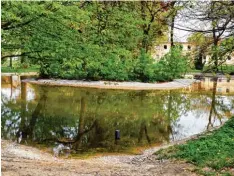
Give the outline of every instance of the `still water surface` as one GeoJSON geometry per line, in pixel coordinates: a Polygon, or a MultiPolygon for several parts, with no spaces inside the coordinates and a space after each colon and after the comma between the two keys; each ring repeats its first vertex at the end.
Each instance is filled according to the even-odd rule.
{"type": "Polygon", "coordinates": [[[233,80],[223,83],[219,81],[214,83],[211,79],[206,79],[185,89],[175,90],[139,91],[114,90],[66,87],[58,87],[33,85],[28,83],[14,84],[14,82],[6,79],[2,79],[1,100],[1,120],[2,138],[16,141],[23,144],[36,145],[44,145],[48,147],[55,147],[61,144],[71,147],[76,153],[101,152],[125,152],[137,147],[149,146],[182,139],[198,133],[202,132],[211,127],[217,126],[223,123],[234,114],[234,101],[233,80]],[[115,130],[120,130],[120,140],[115,140],[115,130]],[[226,90],[222,93],[221,89],[226,90]]]}

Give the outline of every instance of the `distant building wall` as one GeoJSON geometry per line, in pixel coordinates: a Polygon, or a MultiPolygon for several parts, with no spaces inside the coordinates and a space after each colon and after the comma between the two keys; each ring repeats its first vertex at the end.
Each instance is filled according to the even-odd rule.
{"type": "MultiPolygon", "coordinates": [[[[155,46],[154,49],[153,53],[152,55],[154,59],[158,61],[162,57],[167,53],[170,51],[171,47],[171,46],[170,42],[166,42],[164,43],[160,43],[160,44],[155,46]]],[[[195,47],[197,46],[192,43],[184,42],[176,42],[175,45],[177,45],[177,44],[182,46],[182,49],[185,54],[189,52],[190,52],[194,51],[195,47]]]]}
{"type": "MultiPolygon", "coordinates": [[[[170,42],[164,42],[166,43],[161,43],[155,46],[152,53],[152,57],[157,61],[159,61],[164,55],[170,51],[171,46],[170,42]]],[[[183,49],[183,52],[186,54],[190,52],[191,52],[191,54],[190,56],[194,58],[195,55],[194,52],[197,46],[193,43],[185,42],[176,42],[175,44],[181,45],[183,49]]],[[[230,65],[234,65],[234,51],[231,56],[226,60],[225,64],[230,65]]],[[[211,58],[210,54],[205,57],[205,64],[208,64],[211,58]]]]}
{"type": "MultiPolygon", "coordinates": [[[[226,61],[224,64],[230,65],[234,65],[234,52],[229,58],[228,55],[226,59],[225,57],[226,61]]],[[[211,55],[206,55],[204,62],[205,60],[205,64],[208,64],[209,63],[211,59],[211,55]]]]}

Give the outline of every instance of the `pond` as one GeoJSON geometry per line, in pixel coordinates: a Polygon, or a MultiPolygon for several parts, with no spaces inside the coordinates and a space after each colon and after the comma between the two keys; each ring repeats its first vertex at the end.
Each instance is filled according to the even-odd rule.
{"type": "Polygon", "coordinates": [[[223,77],[217,81],[211,78],[206,78],[197,83],[187,88],[176,90],[132,91],[120,90],[108,90],[85,88],[63,87],[34,85],[27,83],[21,82],[15,78],[2,78],[1,101],[1,122],[2,138],[11,140],[19,143],[36,146],[44,146],[50,149],[63,145],[69,147],[75,153],[79,155],[81,154],[106,152],[110,153],[117,152],[128,152],[141,147],[148,147],[183,139],[202,132],[212,127],[217,126],[223,123],[234,114],[234,79],[226,81],[223,77]],[[117,129],[119,133],[118,140],[115,135],[117,129]]]}

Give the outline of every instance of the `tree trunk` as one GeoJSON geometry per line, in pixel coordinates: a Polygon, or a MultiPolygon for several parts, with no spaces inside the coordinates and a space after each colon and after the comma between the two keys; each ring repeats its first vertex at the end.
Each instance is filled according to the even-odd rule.
{"type": "Polygon", "coordinates": [[[43,105],[44,105],[47,99],[47,95],[45,93],[40,99],[37,105],[37,106],[32,114],[32,117],[30,121],[29,127],[28,131],[29,129],[29,138],[31,139],[33,138],[33,134],[34,128],[36,124],[38,118],[42,109],[43,109],[43,105]]]}
{"type": "Polygon", "coordinates": [[[10,57],[10,61],[9,66],[11,69],[13,67],[12,58],[13,57],[10,57]]]}
{"type": "Polygon", "coordinates": [[[214,80],[213,84],[212,99],[211,106],[210,110],[208,123],[207,128],[208,130],[210,126],[213,126],[211,121],[212,119],[212,115],[214,111],[215,107],[215,103],[216,105],[215,100],[217,85],[217,77],[215,77],[214,80]]]}
{"type": "Polygon", "coordinates": [[[21,114],[20,112],[21,119],[20,128],[21,130],[19,131],[22,131],[22,142],[27,139],[27,131],[26,134],[24,129],[26,128],[26,104],[27,88],[27,84],[22,82],[21,85],[21,114]]]}
{"type": "Polygon", "coordinates": [[[25,56],[22,56],[20,60],[21,64],[23,64],[25,62],[26,58],[25,56]]]}
{"type": "Polygon", "coordinates": [[[195,63],[195,69],[199,70],[203,70],[204,65],[203,58],[204,56],[203,51],[199,50],[199,52],[195,59],[194,65],[195,63]]]}
{"type": "Polygon", "coordinates": [[[173,136],[171,123],[172,119],[171,121],[172,118],[171,115],[173,107],[172,108],[173,99],[172,95],[172,91],[170,89],[169,94],[168,101],[167,116],[167,120],[166,118],[167,122],[166,125],[167,123],[167,132],[170,134],[172,134],[173,141],[174,140],[174,136],[173,136]]]}
{"type": "Polygon", "coordinates": [[[75,149],[78,149],[80,145],[81,140],[84,133],[84,118],[86,107],[85,97],[81,97],[80,106],[80,114],[79,121],[78,132],[75,142],[75,149]]]}
{"type": "Polygon", "coordinates": [[[175,17],[174,14],[172,18],[171,29],[170,34],[170,38],[171,42],[170,40],[171,44],[171,48],[174,47],[174,38],[173,40],[174,34],[174,27],[175,17]]]}
{"type": "Polygon", "coordinates": [[[214,42],[215,52],[213,57],[214,61],[215,69],[215,73],[217,73],[219,69],[218,68],[218,53],[217,52],[218,42],[217,38],[214,38],[214,42]]]}
{"type": "Polygon", "coordinates": [[[170,34],[170,38],[171,48],[174,47],[174,28],[175,18],[177,14],[176,9],[175,11],[174,7],[176,3],[176,1],[172,1],[171,3],[171,7],[173,10],[173,12],[171,21],[171,25],[170,28],[171,26],[170,34]]]}

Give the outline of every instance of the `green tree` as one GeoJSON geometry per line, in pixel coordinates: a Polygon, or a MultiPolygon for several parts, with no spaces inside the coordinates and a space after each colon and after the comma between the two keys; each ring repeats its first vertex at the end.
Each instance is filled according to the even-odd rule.
{"type": "Polygon", "coordinates": [[[141,46],[147,53],[150,52],[156,41],[159,41],[159,39],[165,37],[163,33],[167,31],[166,20],[165,21],[166,14],[167,14],[163,4],[161,2],[157,1],[140,1],[139,8],[139,12],[140,16],[143,21],[141,27],[143,32],[143,36],[141,46]]]}
{"type": "Polygon", "coordinates": [[[153,59],[149,56],[151,47],[164,36],[162,31],[166,31],[165,14],[159,2],[56,2],[26,2],[2,2],[2,44],[3,52],[2,59],[16,57],[21,57],[23,62],[26,56],[32,63],[40,65],[40,73],[41,77],[50,78],[102,80],[117,80],[121,81],[128,80],[153,81],[157,81],[154,69],[155,65],[153,59]],[[145,50],[146,54],[141,53],[141,47],[145,50]]]}
{"type": "Polygon", "coordinates": [[[187,57],[182,54],[182,48],[179,46],[173,46],[175,47],[171,48],[170,52],[165,55],[156,65],[155,72],[156,80],[166,81],[167,80],[172,80],[176,78],[180,78],[182,75],[186,73],[187,66],[188,61],[187,57]]]}
{"type": "Polygon", "coordinates": [[[212,42],[213,42],[212,37],[207,36],[202,33],[200,33],[196,32],[198,33],[194,33],[188,38],[188,42],[190,42],[196,45],[196,47],[193,54],[194,56],[194,63],[195,69],[199,70],[203,70],[205,63],[206,56],[209,52],[211,48],[210,49],[212,42]]]}
{"type": "Polygon", "coordinates": [[[209,1],[202,3],[198,2],[194,2],[191,6],[188,6],[184,14],[182,14],[183,20],[193,20],[197,22],[193,24],[195,25],[190,24],[190,26],[186,26],[185,22],[183,27],[175,27],[178,29],[191,32],[197,32],[201,33],[206,36],[211,36],[212,40],[211,49],[210,51],[211,59],[208,65],[210,70],[217,72],[220,66],[224,63],[225,59],[226,59],[224,55],[221,56],[219,51],[223,49],[219,47],[223,40],[232,37],[234,33],[233,30],[234,20],[233,22],[234,16],[234,3],[231,1],[227,1],[223,2],[219,1],[209,1]]]}

